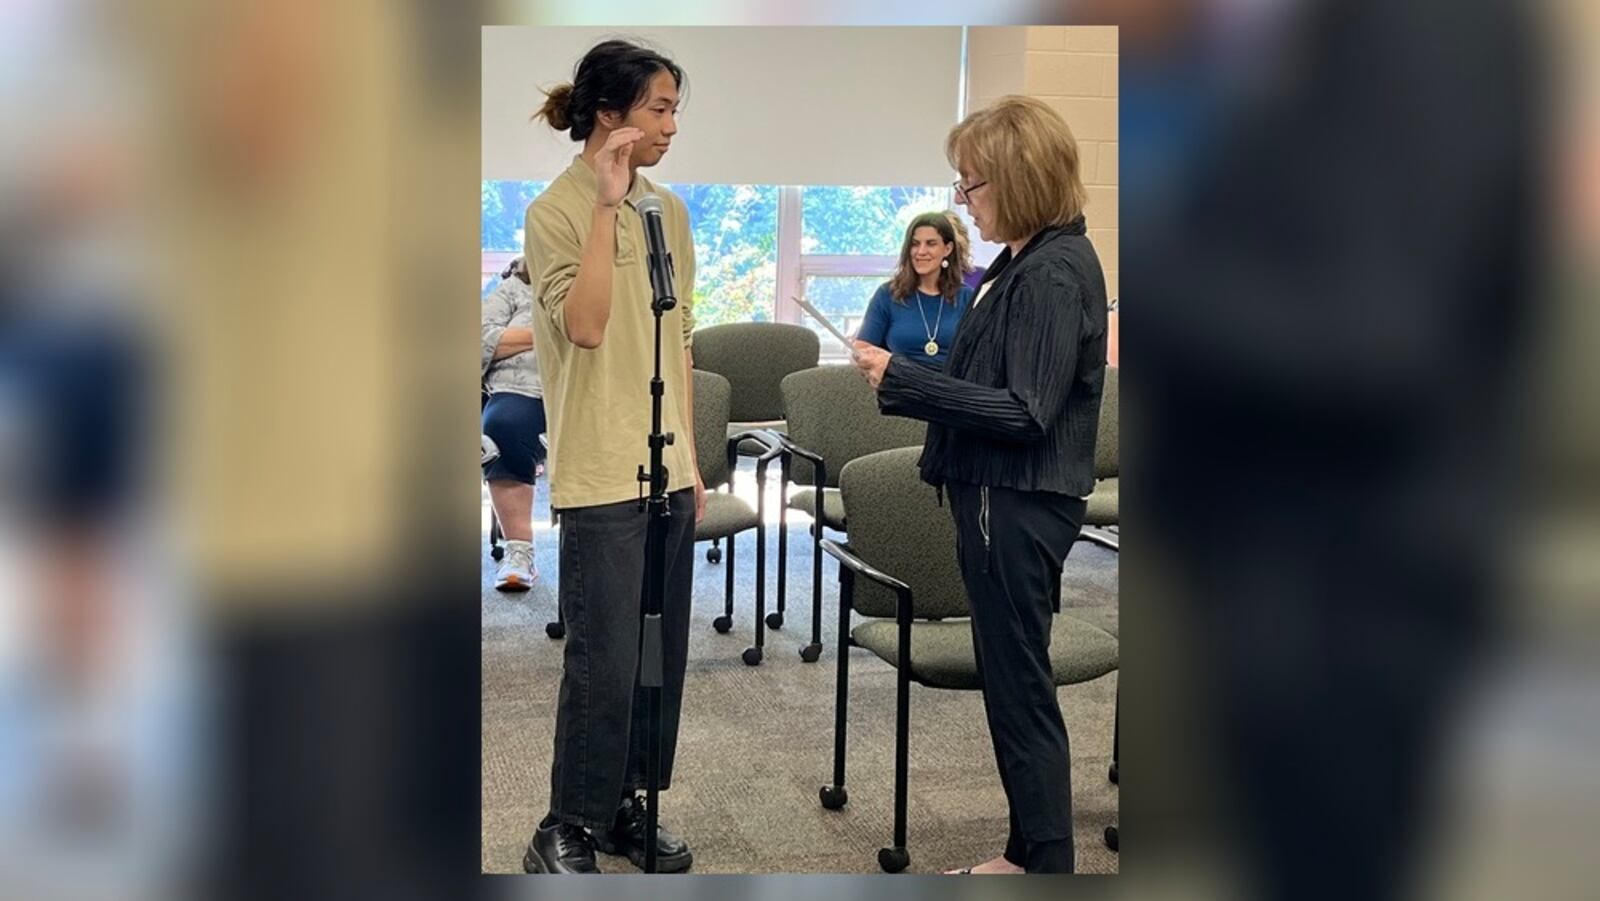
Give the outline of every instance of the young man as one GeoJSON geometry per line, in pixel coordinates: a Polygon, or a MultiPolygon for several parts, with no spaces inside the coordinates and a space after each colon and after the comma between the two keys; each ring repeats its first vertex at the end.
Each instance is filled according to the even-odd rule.
{"type": "MultiPolygon", "coordinates": [[[[665,201],[664,231],[674,263],[677,306],[663,316],[661,363],[664,388],[662,428],[676,437],[664,450],[669,496],[663,631],[661,788],[670,786],[687,654],[694,526],[704,512],[704,490],[694,457],[691,338],[694,253],[685,204],[638,172],[661,161],[677,131],[676,115],[683,78],[680,68],[660,54],[619,40],[594,47],[577,66],[574,82],[551,91],[538,116],[583,144],[583,151],[528,209],[525,249],[537,298],[534,329],[549,422],[551,499],[563,522],[559,596],[568,631],[557,715],[550,810],[536,830],[523,860],[528,872],[596,873],[595,848],[644,861],[644,792],[648,733],[644,690],[637,685],[647,519],[636,474],[648,461],[655,327],[644,231],[634,204],[652,192],[665,201]]],[[[657,870],[681,873],[693,862],[688,845],[663,827],[657,835],[657,870]]]]}

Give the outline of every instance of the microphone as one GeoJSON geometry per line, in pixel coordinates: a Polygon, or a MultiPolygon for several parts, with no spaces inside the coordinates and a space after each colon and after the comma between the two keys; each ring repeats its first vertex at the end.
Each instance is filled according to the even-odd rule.
{"type": "Polygon", "coordinates": [[[676,304],[673,286],[673,272],[671,256],[667,249],[662,221],[663,203],[660,197],[654,194],[647,194],[635,204],[643,222],[648,254],[648,269],[655,302],[662,310],[671,310],[676,304]]]}

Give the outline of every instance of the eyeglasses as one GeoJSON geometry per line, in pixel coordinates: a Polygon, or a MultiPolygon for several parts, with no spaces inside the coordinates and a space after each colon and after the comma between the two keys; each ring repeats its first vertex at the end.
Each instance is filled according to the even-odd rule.
{"type": "Polygon", "coordinates": [[[967,203],[971,192],[975,191],[987,185],[987,180],[974,185],[963,187],[960,181],[958,180],[952,183],[955,198],[958,202],[967,203]]]}

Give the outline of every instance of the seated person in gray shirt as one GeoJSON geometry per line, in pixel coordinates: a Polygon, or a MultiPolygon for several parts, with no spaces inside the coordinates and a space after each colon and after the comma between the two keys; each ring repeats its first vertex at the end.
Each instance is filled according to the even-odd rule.
{"type": "Polygon", "coordinates": [[[537,576],[532,557],[532,516],[536,477],[546,455],[538,436],[546,429],[543,395],[530,323],[534,298],[523,257],[518,257],[502,274],[502,280],[482,302],[481,335],[481,372],[487,399],[481,414],[481,432],[493,441],[500,454],[482,466],[494,509],[505,537],[505,555],[496,572],[496,588],[503,591],[526,591],[537,576]]]}

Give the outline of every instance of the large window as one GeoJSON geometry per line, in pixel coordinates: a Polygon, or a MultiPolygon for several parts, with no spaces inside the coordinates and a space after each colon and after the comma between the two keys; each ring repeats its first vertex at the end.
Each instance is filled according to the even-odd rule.
{"type": "MultiPolygon", "coordinates": [[[[868,301],[881,284],[887,280],[887,275],[876,271],[869,275],[846,275],[808,274],[804,279],[805,297],[809,303],[828,316],[829,320],[848,335],[853,335],[859,327],[864,316],[868,301]]],[[[805,324],[817,331],[822,340],[824,355],[844,355],[845,350],[837,345],[837,341],[820,326],[807,317],[805,324]]],[[[875,264],[871,268],[882,268],[875,264]]]]}
{"type": "MultiPolygon", "coordinates": [[[[949,188],[846,186],[668,185],[688,206],[696,251],[697,273],[695,292],[696,321],[699,327],[737,321],[784,321],[804,324],[820,332],[825,358],[841,359],[846,351],[789,298],[802,294],[846,332],[856,329],[872,292],[893,270],[905,227],[916,214],[949,208],[949,188]]],[[[510,259],[522,253],[525,207],[548,185],[543,181],[484,181],[482,187],[483,290],[487,290],[510,259]]]]}
{"type": "MultiPolygon", "coordinates": [[[[774,315],[773,299],[776,293],[778,188],[771,186],[725,185],[666,185],[688,206],[696,253],[695,315],[698,326],[750,320],[771,321],[774,315]]],[[[507,263],[523,251],[526,207],[548,186],[547,182],[515,181],[484,181],[482,189],[482,290],[487,291],[507,263]]]]}
{"type": "MultiPolygon", "coordinates": [[[[906,226],[919,214],[949,208],[949,188],[845,186],[809,186],[790,190],[798,193],[800,250],[791,282],[794,294],[802,292],[809,303],[828,316],[831,322],[849,335],[855,333],[874,290],[893,273],[906,226]]],[[[824,360],[837,361],[847,356],[847,350],[817,322],[795,310],[790,321],[798,321],[818,332],[824,360]]],[[[792,305],[786,293],[780,300],[780,310],[792,305]]]]}
{"type": "Polygon", "coordinates": [[[547,181],[483,181],[482,188],[481,246],[484,252],[511,252],[521,254],[523,247],[526,209],[531,202],[549,186],[547,181]]]}
{"type": "Polygon", "coordinates": [[[510,261],[522,254],[525,229],[525,211],[530,202],[548,187],[548,182],[536,181],[483,181],[481,192],[481,238],[482,264],[480,270],[480,298],[486,297],[510,261]]]}
{"type": "Polygon", "coordinates": [[[744,321],[769,321],[773,320],[778,248],[778,189],[773,186],[728,185],[671,185],[667,186],[686,202],[693,234],[697,269],[694,289],[695,319],[697,327],[744,321]]]}
{"type": "Polygon", "coordinates": [[[948,206],[950,190],[946,188],[810,186],[801,188],[802,208],[802,252],[807,255],[871,255],[896,258],[906,225],[918,214],[944,209],[948,206]]]}

